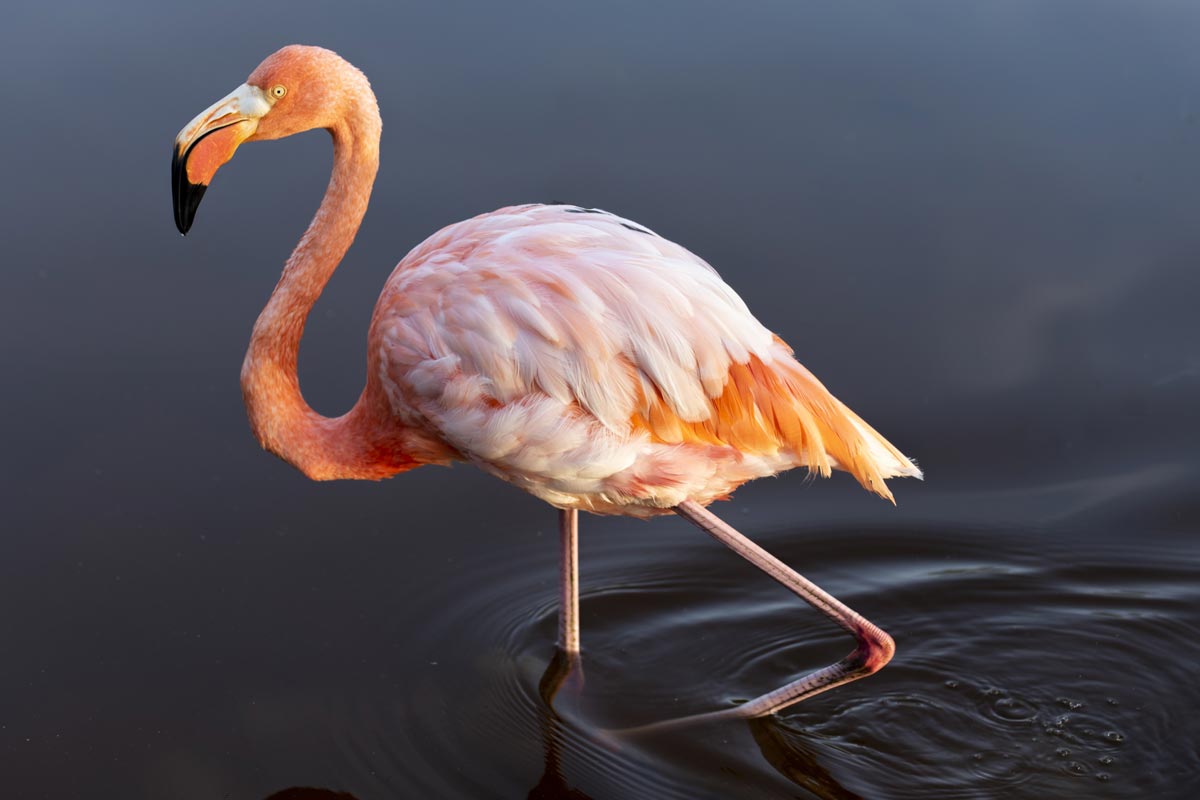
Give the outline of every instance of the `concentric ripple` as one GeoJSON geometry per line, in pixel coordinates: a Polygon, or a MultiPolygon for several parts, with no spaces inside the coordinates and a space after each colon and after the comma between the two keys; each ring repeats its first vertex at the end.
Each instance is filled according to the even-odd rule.
{"type": "Polygon", "coordinates": [[[583,681],[575,673],[548,708],[540,692],[556,633],[555,542],[540,536],[455,567],[453,584],[413,586],[431,611],[406,651],[427,662],[416,685],[354,687],[341,740],[349,770],[395,796],[580,798],[814,797],[967,798],[1174,796],[1194,778],[1200,726],[1178,727],[1175,705],[1198,703],[1193,666],[1200,637],[1200,572],[1173,554],[1171,542],[1092,546],[1085,554],[1066,544],[1080,537],[1017,531],[796,530],[755,533],[768,548],[892,632],[900,646],[894,663],[874,677],[815,698],[773,719],[716,723],[630,739],[607,731],[730,706],[840,657],[854,645],[841,631],[726,551],[679,525],[604,523],[585,527],[582,564],[583,681]]]}

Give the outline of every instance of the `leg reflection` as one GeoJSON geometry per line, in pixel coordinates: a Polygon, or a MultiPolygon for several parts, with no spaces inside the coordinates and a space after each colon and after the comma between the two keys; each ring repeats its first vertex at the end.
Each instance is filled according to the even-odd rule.
{"type": "Polygon", "coordinates": [[[752,718],[747,721],[753,736],[763,756],[780,774],[823,800],[864,800],[861,796],[843,787],[818,761],[815,749],[802,739],[801,735],[784,727],[775,718],[752,718]]]}
{"type": "Polygon", "coordinates": [[[572,691],[577,691],[582,682],[582,673],[578,651],[571,653],[557,648],[539,683],[539,692],[544,702],[539,719],[542,734],[544,753],[544,771],[539,783],[528,793],[529,800],[590,800],[586,794],[568,785],[562,772],[560,750],[564,735],[564,724],[554,709],[554,701],[560,689],[566,684],[572,691]]]}

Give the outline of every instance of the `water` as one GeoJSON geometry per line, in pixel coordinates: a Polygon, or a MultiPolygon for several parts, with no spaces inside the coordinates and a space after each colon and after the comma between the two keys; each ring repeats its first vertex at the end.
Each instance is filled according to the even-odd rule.
{"type": "MultiPolygon", "coordinates": [[[[1179,567],[1190,548],[1164,540],[1131,544],[1095,536],[1080,553],[1080,530],[964,530],[939,527],[923,530],[893,528],[777,530],[764,537],[784,559],[800,566],[820,555],[811,572],[831,590],[898,632],[901,654],[884,672],[862,683],[813,699],[770,721],[718,723],[651,736],[626,737],[610,731],[730,704],[843,655],[851,646],[844,635],[703,538],[674,528],[647,543],[621,534],[587,540],[583,621],[586,651],[583,690],[561,689],[556,716],[547,711],[537,691],[555,624],[550,559],[537,557],[536,540],[458,565],[455,575],[475,588],[467,598],[458,586],[425,587],[436,611],[413,647],[429,656],[411,693],[382,702],[386,690],[358,698],[340,742],[352,763],[374,775],[379,796],[401,795],[418,785],[427,796],[522,796],[540,747],[553,769],[539,779],[540,797],[584,796],[603,797],[921,797],[1170,796],[1193,783],[1200,729],[1178,725],[1177,710],[1199,700],[1193,680],[1200,617],[1194,567],[1179,567]],[[431,735],[448,718],[465,721],[449,734],[431,735]],[[464,751],[476,754],[463,775],[459,758],[464,751]],[[543,564],[537,575],[522,568],[531,562],[543,564]]],[[[752,525],[760,516],[747,509],[742,518],[752,525]]]]}
{"type": "Polygon", "coordinates": [[[335,800],[402,797],[785,798],[1193,797],[1199,788],[1200,462],[1199,272],[1196,8],[1183,4],[910,3],[823,7],[792,3],[518,4],[210,4],[178,8],[133,1],[116,5],[46,4],[9,11],[0,44],[13,65],[1,84],[10,110],[0,218],[6,254],[0,272],[0,442],[0,777],[6,796],[335,800]],[[360,238],[316,310],[302,352],[301,381],[312,404],[330,415],[348,408],[362,383],[362,340],[375,295],[398,257],[442,224],[509,203],[558,199],[613,209],[684,243],[712,262],[819,377],[927,469],[928,483],[896,482],[897,509],[868,496],[843,476],[808,484],[798,473],[744,487],[719,514],[888,630],[900,649],[885,671],[769,718],[628,737],[620,729],[731,705],[841,656],[852,646],[838,629],[681,520],[582,519],[582,686],[572,677],[546,705],[555,630],[556,533],[552,510],[468,468],[420,470],[384,484],[313,485],[259,450],[247,431],[236,380],[250,325],[325,186],[330,148],[320,133],[243,149],[219,174],[186,241],[171,225],[166,149],[181,124],[239,83],[264,54],[289,41],[327,44],[365,69],[380,97],[385,123],[381,177],[360,238]]]}

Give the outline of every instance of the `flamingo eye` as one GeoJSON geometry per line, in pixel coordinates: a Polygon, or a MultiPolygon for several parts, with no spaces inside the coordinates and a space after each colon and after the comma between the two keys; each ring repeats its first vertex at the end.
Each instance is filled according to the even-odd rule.
{"type": "Polygon", "coordinates": [[[280,99],[286,94],[287,90],[283,85],[276,85],[270,90],[270,94],[276,99],[280,99]]]}

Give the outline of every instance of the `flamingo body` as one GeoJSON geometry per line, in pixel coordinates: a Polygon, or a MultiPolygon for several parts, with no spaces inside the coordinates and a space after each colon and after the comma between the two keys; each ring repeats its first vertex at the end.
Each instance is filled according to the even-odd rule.
{"type": "Polygon", "coordinates": [[[920,474],[912,464],[824,389],[793,357],[791,349],[762,325],[712,267],[684,248],[636,224],[607,212],[570,206],[527,205],[502,209],[447,227],[413,250],[397,267],[382,292],[370,330],[369,349],[390,407],[407,431],[407,449],[434,460],[465,459],[560,508],[640,516],[664,513],[690,497],[703,504],[727,495],[743,482],[802,465],[826,475],[831,468],[847,468],[870,489],[890,498],[882,478],[920,474]]]}
{"type": "Polygon", "coordinates": [[[683,248],[630,221],[600,210],[560,205],[516,205],[446,227],[410,252],[395,269],[379,298],[368,334],[366,387],[350,411],[334,419],[319,415],[304,401],[297,375],[298,352],[307,317],[359,230],[377,172],[382,121],[366,76],[340,57],[324,48],[289,46],[268,57],[241,86],[197,116],[178,134],[171,167],[176,225],[186,234],[212,177],[244,142],[276,139],[313,128],[328,129],[334,144],[333,172],[321,206],[284,267],[281,278],[255,325],[240,377],[251,429],[263,446],[314,479],[381,479],[424,464],[467,460],[559,508],[562,555],[560,646],[571,660],[579,656],[577,541],[578,510],[643,517],[675,511],[735,551],[855,636],[857,647],[846,658],[719,715],[763,715],[879,670],[892,656],[895,644],[884,631],[767,553],[704,507],[749,480],[801,466],[821,475],[843,468],[870,490],[891,500],[885,478],[922,475],[915,465],[836,398],[793,357],[791,348],[761,324],[710,265],[683,248]]]}

